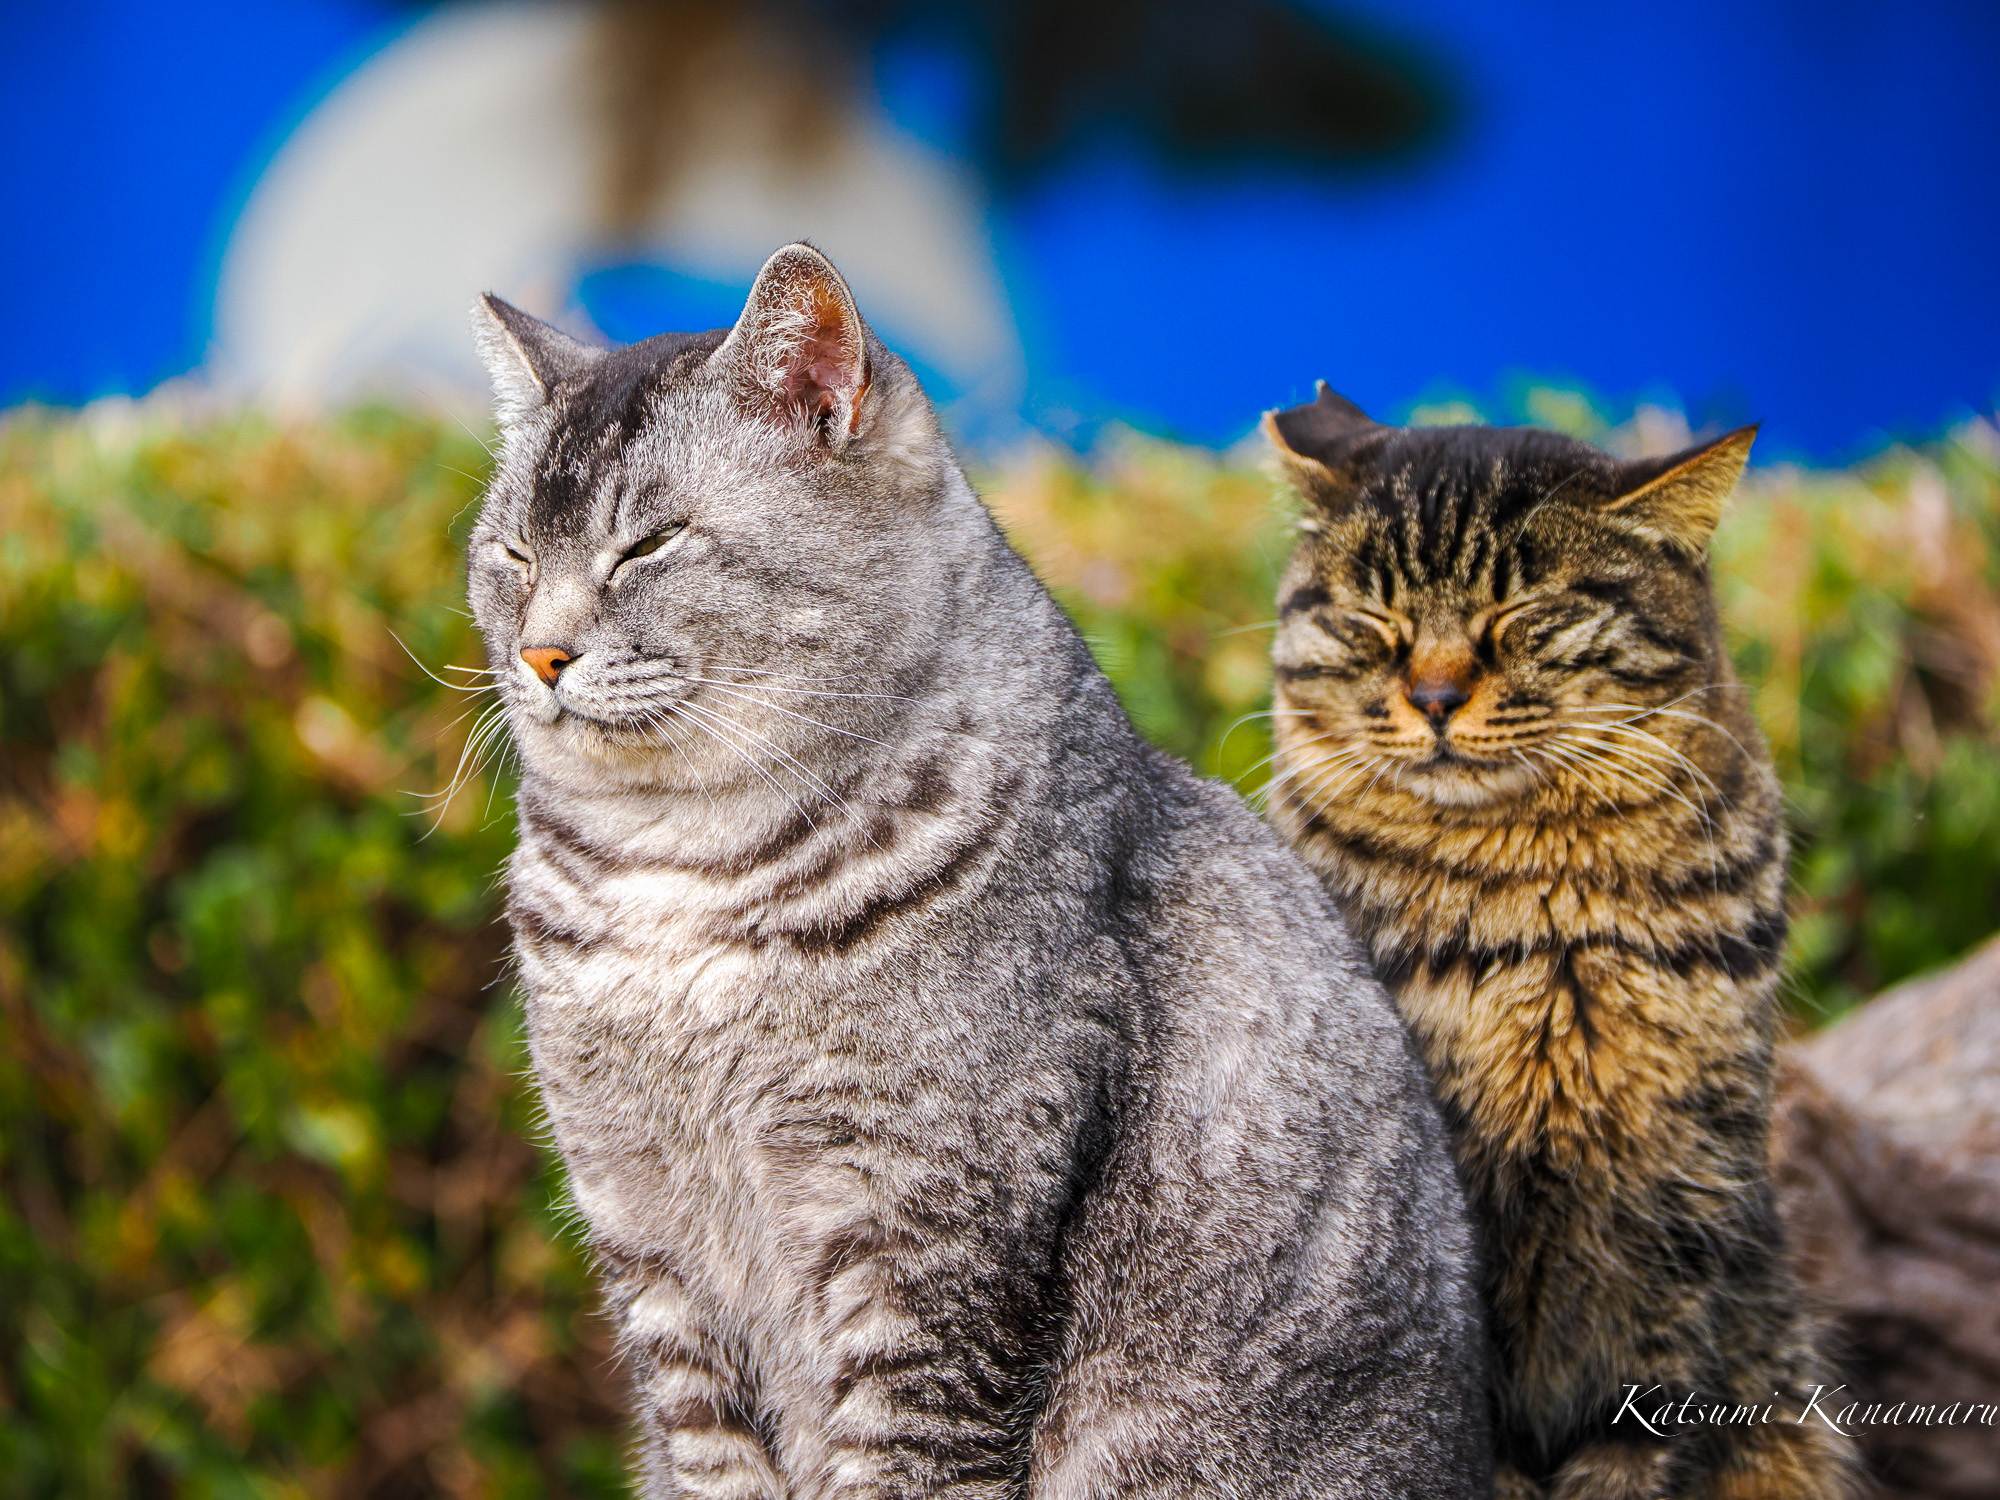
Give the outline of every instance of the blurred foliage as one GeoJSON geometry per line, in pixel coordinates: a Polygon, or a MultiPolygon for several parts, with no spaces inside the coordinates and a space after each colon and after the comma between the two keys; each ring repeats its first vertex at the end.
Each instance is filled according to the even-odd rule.
{"type": "MultiPolygon", "coordinates": [[[[475,770],[441,809],[416,797],[451,782],[477,704],[422,671],[478,662],[457,556],[486,455],[459,429],[378,411],[302,427],[236,417],[180,424],[111,407],[74,417],[15,415],[0,432],[0,1472],[20,1496],[577,1495],[623,1493],[623,1430],[608,1343],[534,1118],[517,1005],[506,988],[494,880],[511,839],[506,783],[475,770]]],[[[1799,834],[1797,977],[1806,1007],[1828,1009],[1966,948],[2000,919],[2000,436],[1976,422],[1926,451],[1896,450],[1855,474],[1759,473],[1717,545],[1723,603],[1788,784],[1799,834]]],[[[1088,460],[1034,451],[997,466],[986,487],[1012,535],[1075,612],[1144,731],[1208,772],[1261,782],[1271,590],[1289,544],[1286,510],[1251,465],[1127,438],[1088,460]]],[[[1660,445],[1659,413],[1611,431],[1580,398],[1550,396],[1539,415],[1614,443],[1660,445]]]]}
{"type": "Polygon", "coordinates": [[[620,1427],[580,1255],[558,1228],[556,1177],[535,1149],[520,1022],[505,986],[492,886],[511,839],[504,818],[483,818],[489,787],[468,785],[435,830],[405,790],[445,783],[463,738],[462,705],[418,670],[394,635],[428,663],[475,661],[456,550],[484,455],[470,437],[378,413],[327,428],[278,430],[251,420],[140,434],[100,422],[17,417],[0,436],[0,1165],[0,1489],[22,1496],[623,1493],[620,1427]]]}
{"type": "Polygon", "coordinates": [[[1718,590],[1740,669],[1785,781],[1794,836],[1792,969],[1808,1014],[1838,1013],[1892,982],[1948,961],[2000,926],[2000,432],[1975,420],[1927,450],[1897,449],[1853,473],[1813,473],[1783,468],[1756,473],[1715,546],[1718,590]]]}

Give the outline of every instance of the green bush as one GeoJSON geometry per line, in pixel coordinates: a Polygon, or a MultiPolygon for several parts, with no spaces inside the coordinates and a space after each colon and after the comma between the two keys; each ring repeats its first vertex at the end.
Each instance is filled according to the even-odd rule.
{"type": "Polygon", "coordinates": [[[1901,978],[1946,962],[2000,926],[2000,437],[1990,425],[1972,422],[1925,452],[1897,449],[1853,474],[1771,471],[1757,476],[1717,542],[1718,586],[1740,667],[1786,783],[1795,838],[1792,966],[1804,1008],[1813,1015],[1836,1013],[1901,978]]]}
{"type": "MultiPolygon", "coordinates": [[[[504,771],[472,764],[442,805],[419,798],[454,781],[479,702],[432,679],[479,658],[460,600],[459,546],[487,457],[460,429],[379,411],[306,427],[235,417],[188,425],[115,414],[16,415],[0,432],[0,1470],[22,1496],[622,1493],[617,1377],[537,1126],[495,912],[495,877],[511,840],[504,771]]],[[[2000,444],[1977,423],[1924,453],[1896,451],[1858,474],[1760,474],[1717,546],[1724,605],[1787,781],[1799,833],[1797,978],[1803,1007],[1822,1012],[1968,947],[2000,912],[2000,444]]],[[[1144,731],[1209,772],[1260,783],[1271,589],[1289,543],[1285,510],[1254,468],[1131,439],[1086,462],[1039,452],[997,466],[987,487],[1014,537],[1074,610],[1144,731]]],[[[1574,398],[1543,413],[1590,424],[1574,398]]]]}
{"type": "Polygon", "coordinates": [[[470,439],[401,418],[370,414],[329,429],[280,431],[250,420],[118,439],[83,421],[20,419],[0,437],[0,910],[0,1172],[0,1469],[23,1496],[262,1495],[413,1491],[526,1495],[621,1492],[615,1402],[579,1256],[558,1225],[556,1178],[535,1148],[518,1015],[508,998],[492,885],[510,838],[476,775],[434,829],[407,789],[436,789],[451,775],[463,706],[412,662],[471,662],[456,543],[484,456],[470,439]]]}

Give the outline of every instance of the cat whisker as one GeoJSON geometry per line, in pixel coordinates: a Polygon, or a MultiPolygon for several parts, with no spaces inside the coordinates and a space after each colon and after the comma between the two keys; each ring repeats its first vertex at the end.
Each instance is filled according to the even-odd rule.
{"type": "MultiPolygon", "coordinates": [[[[734,682],[711,676],[697,676],[662,667],[657,674],[685,682],[717,686],[731,686],[741,689],[754,689],[762,692],[843,699],[903,702],[919,701],[907,695],[856,691],[846,691],[782,686],[766,682],[734,682]]],[[[769,673],[714,662],[715,670],[757,676],[789,677],[790,674],[769,673]]],[[[794,680],[811,681],[839,681],[852,679],[832,678],[823,679],[802,678],[794,680]]]]}
{"type": "Polygon", "coordinates": [[[444,790],[436,795],[439,800],[448,802],[472,775],[476,775],[483,767],[487,753],[496,737],[505,733],[505,704],[493,703],[481,711],[461,750],[461,756],[453,777],[444,790]]]}
{"type": "Polygon", "coordinates": [[[1227,726],[1217,743],[1215,756],[1218,767],[1226,751],[1230,737],[1240,728],[1259,719],[1274,718],[1277,712],[1275,707],[1271,709],[1244,714],[1227,726]]]}
{"type": "Polygon", "coordinates": [[[1305,718],[1317,717],[1312,711],[1280,707],[1273,704],[1271,708],[1244,714],[1234,721],[1226,728],[1217,745],[1215,754],[1218,767],[1230,738],[1238,728],[1261,719],[1275,719],[1282,716],[1305,718]]]}
{"type": "Polygon", "coordinates": [[[1573,755],[1570,747],[1560,746],[1553,740],[1547,740],[1537,747],[1538,752],[1553,762],[1562,766],[1581,783],[1584,788],[1594,794],[1608,812],[1616,813],[1617,807],[1606,792],[1598,783],[1589,765],[1573,755]]]}
{"type": "MultiPolygon", "coordinates": [[[[1287,781],[1300,781],[1302,795],[1308,786],[1322,786],[1326,779],[1368,753],[1364,746],[1348,746],[1330,756],[1308,758],[1301,755],[1293,764],[1281,766],[1258,793],[1266,809],[1273,794],[1287,781]]],[[[1277,751],[1267,762],[1277,759],[1277,751]]]]}
{"type": "MultiPolygon", "coordinates": [[[[493,460],[497,461],[498,457],[491,445],[466,423],[450,403],[444,400],[426,385],[419,383],[418,392],[435,408],[449,417],[493,460]]],[[[471,478],[483,487],[485,482],[468,475],[463,477],[471,478]]],[[[452,472],[462,472],[452,468],[452,472]]]]}
{"type": "Polygon", "coordinates": [[[683,701],[675,706],[675,710],[693,715],[693,723],[704,730],[712,740],[727,749],[759,776],[817,832],[818,824],[800,802],[777,781],[775,777],[741,746],[728,736],[726,730],[732,731],[737,727],[683,701]]]}
{"type": "Polygon", "coordinates": [[[482,704],[475,701],[442,727],[440,734],[447,733],[470,717],[486,712],[496,704],[482,704]]]}
{"type": "Polygon", "coordinates": [[[1558,736],[1563,746],[1575,755],[1615,776],[1663,795],[1671,795],[1674,790],[1670,783],[1642,763],[1636,767],[1615,752],[1614,748],[1601,744],[1590,744],[1573,735],[1558,736]]]}
{"type": "Polygon", "coordinates": [[[496,702],[483,709],[467,737],[452,777],[442,790],[431,794],[411,793],[426,804],[425,810],[433,814],[431,825],[422,836],[425,840],[437,831],[451,802],[472,778],[484,770],[497,746],[504,752],[512,747],[506,733],[506,704],[496,702]]]}
{"type": "Polygon", "coordinates": [[[1281,749],[1266,757],[1254,770],[1271,763],[1289,752],[1296,758],[1294,764],[1281,768],[1272,779],[1275,783],[1297,775],[1339,764],[1355,756],[1367,753],[1366,745],[1346,745],[1327,756],[1309,756],[1303,753],[1311,747],[1334,738],[1334,732],[1328,732],[1287,749],[1281,749]]]}
{"type": "MultiPolygon", "coordinates": [[[[423,836],[427,839],[438,830],[451,801],[470,779],[488,768],[496,748],[502,760],[513,751],[511,739],[505,733],[503,703],[495,703],[484,710],[467,740],[452,778],[442,792],[416,795],[426,802],[434,818],[423,836]]],[[[475,695],[492,690],[502,674],[492,669],[445,664],[444,669],[487,680],[469,684],[450,681],[433,670],[392,630],[391,637],[426,677],[451,691],[475,695]]],[[[493,795],[497,795],[497,777],[489,786],[487,814],[490,818],[493,795]]],[[[453,728],[467,716],[463,713],[445,727],[453,728]]]]}
{"type": "MultiPolygon", "coordinates": [[[[1250,776],[1254,776],[1281,756],[1289,753],[1284,750],[1273,750],[1267,756],[1243,768],[1234,779],[1239,786],[1250,776]]],[[[1296,754],[1333,738],[1329,731],[1328,734],[1320,734],[1290,748],[1290,754],[1296,754]]]]}
{"type": "MultiPolygon", "coordinates": [[[[776,757],[780,766],[798,778],[841,813],[853,818],[853,809],[848,800],[817,776],[799,760],[774,742],[738,721],[728,718],[715,709],[702,707],[682,699],[675,707],[681,709],[690,709],[699,714],[722,721],[735,733],[749,739],[776,757]]],[[[854,824],[868,844],[880,850],[881,844],[857,818],[854,824]]]]}
{"type": "Polygon", "coordinates": [[[675,705],[677,709],[720,721],[732,732],[760,746],[775,758],[780,765],[798,778],[825,800],[843,812],[850,811],[847,801],[784,749],[756,731],[712,708],[696,705],[687,700],[682,700],[675,705]]]}
{"type": "Polygon", "coordinates": [[[1349,763],[1339,781],[1329,786],[1332,776],[1342,770],[1341,765],[1329,763],[1321,766],[1311,781],[1298,790],[1309,811],[1322,816],[1330,810],[1334,800],[1374,765],[1377,778],[1381,769],[1377,764],[1382,758],[1363,752],[1356,761],[1349,763]]]}
{"type": "Polygon", "coordinates": [[[1713,817],[1710,808],[1710,792],[1718,802],[1723,800],[1720,789],[1697,765],[1671,746],[1646,732],[1621,726],[1595,725],[1589,729],[1607,729],[1637,739],[1640,743],[1609,745],[1600,740],[1594,742],[1608,753],[1615,752],[1625,758],[1636,758],[1646,765],[1655,767],[1671,781],[1676,771],[1683,771],[1690,777],[1687,789],[1700,798],[1701,806],[1697,809],[1692,800],[1677,790],[1673,793],[1702,823],[1712,842],[1713,817]]]}
{"type": "MultiPolygon", "coordinates": [[[[1647,784],[1684,806],[1700,824],[1708,850],[1711,872],[1719,871],[1719,860],[1715,844],[1714,820],[1705,804],[1698,808],[1692,799],[1672,784],[1665,773],[1669,768],[1668,763],[1656,757],[1641,757],[1641,766],[1649,768],[1636,773],[1619,755],[1619,751],[1637,751],[1638,747],[1608,746],[1601,743],[1596,748],[1627,775],[1636,779],[1642,774],[1647,784]]],[[[1589,751],[1573,738],[1565,742],[1576,753],[1589,755],[1589,751]]]]}
{"type": "MultiPolygon", "coordinates": [[[[484,690],[482,686],[469,686],[451,681],[440,676],[421,660],[395,631],[390,630],[391,637],[417,667],[431,680],[439,685],[456,692],[478,692],[484,690]]],[[[496,675],[489,669],[476,669],[447,665],[445,669],[492,677],[496,675]]]]}
{"type": "Polygon", "coordinates": [[[1546,774],[1533,765],[1529,760],[1523,750],[1517,748],[1512,753],[1511,758],[1521,765],[1537,782],[1545,787],[1551,786],[1546,774]]]}
{"type": "MultiPolygon", "coordinates": [[[[1298,754],[1335,738],[1336,731],[1328,730],[1298,743],[1288,748],[1278,747],[1238,774],[1233,780],[1238,786],[1244,780],[1288,753],[1298,754]]],[[[1222,749],[1219,743],[1217,753],[1219,758],[1222,749]]]]}
{"type": "Polygon", "coordinates": [[[1704,726],[1728,739],[1737,749],[1754,760],[1758,758],[1732,734],[1707,716],[1680,709],[1676,706],[1705,691],[1729,688],[1747,690],[1742,683],[1716,683],[1690,690],[1662,705],[1612,704],[1579,705],[1574,711],[1595,713],[1606,712],[1626,712],[1632,717],[1615,722],[1623,724],[1633,723],[1652,715],[1678,718],[1704,726]]]}
{"type": "MultiPolygon", "coordinates": [[[[1384,772],[1398,763],[1389,757],[1381,757],[1381,764],[1369,781],[1363,792],[1363,796],[1371,795],[1376,784],[1384,772]]],[[[1392,787],[1397,786],[1396,782],[1392,779],[1392,787]]]]}
{"type": "Polygon", "coordinates": [[[753,704],[818,729],[885,748],[892,748],[884,742],[870,736],[829,724],[807,715],[790,710],[780,705],[766,702],[747,691],[714,680],[680,677],[679,680],[710,689],[739,700],[753,704]]]}
{"type": "MultiPolygon", "coordinates": [[[[1363,758],[1335,785],[1327,793],[1329,798],[1342,794],[1357,781],[1361,775],[1366,774],[1374,761],[1381,760],[1384,764],[1388,763],[1386,757],[1372,756],[1363,758]]],[[[1376,775],[1380,774],[1378,768],[1376,775]]]]}
{"type": "MultiPolygon", "coordinates": [[[[643,718],[669,740],[684,760],[690,760],[689,742],[682,737],[673,724],[670,706],[649,708],[644,713],[643,718]]],[[[696,784],[713,812],[720,815],[712,793],[704,780],[697,777],[696,784]]]]}
{"type": "MultiPolygon", "coordinates": [[[[1343,757],[1333,757],[1313,763],[1310,767],[1284,767],[1260,789],[1254,802],[1260,812],[1268,811],[1273,798],[1288,780],[1295,783],[1295,794],[1316,811],[1324,811],[1326,804],[1320,795],[1326,792],[1326,784],[1333,776],[1354,765],[1358,757],[1352,753],[1343,757]]],[[[1335,789],[1331,796],[1345,787],[1335,789]]]]}
{"type": "MultiPolygon", "coordinates": [[[[913,702],[919,701],[907,695],[817,690],[804,688],[784,687],[761,683],[737,683],[732,685],[741,688],[753,688],[765,692],[838,699],[913,702]]],[[[718,680],[688,677],[682,677],[685,681],[716,685],[718,680]]]]}
{"type": "MultiPolygon", "coordinates": [[[[483,814],[482,826],[490,822],[501,779],[499,776],[489,776],[488,781],[488,798],[483,814]]],[[[514,753],[512,736],[502,735],[497,752],[497,764],[504,767],[508,757],[514,753]]]]}
{"type": "Polygon", "coordinates": [[[1661,708],[1650,711],[1665,717],[1677,718],[1703,726],[1727,739],[1737,750],[1753,762],[1760,758],[1729,731],[1706,716],[1674,708],[1661,708]]]}
{"type": "Polygon", "coordinates": [[[1722,797],[1721,789],[1700,767],[1683,753],[1655,735],[1622,722],[1587,726],[1591,729],[1634,737],[1657,747],[1703,784],[1718,798],[1722,797]]]}
{"type": "Polygon", "coordinates": [[[707,665],[715,669],[798,682],[854,682],[861,674],[814,675],[786,673],[712,658],[707,665]]]}

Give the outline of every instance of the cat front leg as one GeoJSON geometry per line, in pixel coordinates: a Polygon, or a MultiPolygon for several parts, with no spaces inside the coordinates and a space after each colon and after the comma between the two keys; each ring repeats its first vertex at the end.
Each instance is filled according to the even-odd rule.
{"type": "Polygon", "coordinates": [[[1700,1300],[1686,1297],[1664,1307],[1656,1303],[1630,1315],[1635,1326],[1649,1329],[1654,1343],[1681,1351],[1623,1386],[1615,1402],[1608,1397],[1596,1420],[1575,1434],[1567,1456],[1544,1486],[1548,1500],[1663,1500],[1688,1494],[1701,1460],[1697,1430],[1686,1425],[1684,1409],[1699,1397],[1700,1300]],[[1676,1418],[1676,1395],[1684,1411],[1676,1418]]]}
{"type": "Polygon", "coordinates": [[[1017,1379],[997,1366],[976,1330],[953,1327],[910,1288],[915,1275],[883,1254],[847,1266],[825,1280],[822,1304],[826,1332],[817,1369],[824,1412],[823,1494],[829,1500],[899,1500],[926,1495],[966,1500],[999,1500],[1016,1493],[1025,1460],[1018,1421],[1010,1419],[1008,1393],[1017,1379]]]}
{"type": "Polygon", "coordinates": [[[634,1374],[634,1411],[640,1430],[644,1497],[658,1500],[785,1500],[786,1488],[778,1472],[758,1416],[754,1391],[740,1362],[712,1333],[686,1289],[672,1275],[658,1274],[635,1285],[636,1278],[619,1278],[612,1284],[611,1311],[618,1324],[621,1355],[634,1374]]]}

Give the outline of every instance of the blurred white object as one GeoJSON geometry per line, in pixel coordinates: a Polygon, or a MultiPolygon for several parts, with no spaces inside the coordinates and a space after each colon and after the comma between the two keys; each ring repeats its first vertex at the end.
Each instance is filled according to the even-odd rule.
{"type": "MultiPolygon", "coordinates": [[[[575,328],[584,320],[573,300],[578,273],[601,254],[602,120],[592,97],[598,5],[504,4],[452,7],[428,15],[335,88],[292,133],[259,180],[227,244],[218,292],[211,369],[220,382],[286,406],[316,407],[365,395],[422,395],[453,408],[484,409],[485,383],[466,326],[474,293],[493,289],[532,312],[575,328]]],[[[677,171],[629,255],[714,281],[749,281],[774,246],[807,237],[834,258],[884,341],[936,369],[975,407],[998,409],[1018,398],[1023,362],[1017,335],[969,182],[949,161],[897,132],[873,104],[862,106],[810,172],[776,157],[752,78],[713,90],[677,171]]]]}

